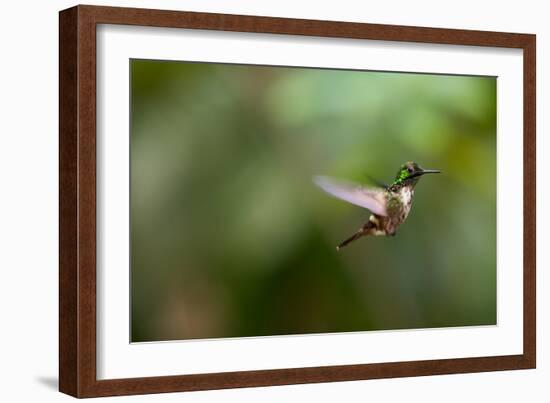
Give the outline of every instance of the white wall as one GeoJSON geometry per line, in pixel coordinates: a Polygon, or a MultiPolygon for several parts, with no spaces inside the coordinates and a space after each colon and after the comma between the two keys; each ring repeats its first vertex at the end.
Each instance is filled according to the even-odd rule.
{"type": "MultiPolygon", "coordinates": [[[[57,92],[58,44],[58,10],[75,5],[71,1],[51,0],[3,3],[0,30],[0,264],[4,279],[0,284],[0,400],[8,402],[60,402],[72,399],[57,392],[57,230],[58,96],[57,92]]],[[[548,322],[542,319],[550,301],[542,292],[550,285],[543,271],[548,264],[548,254],[543,251],[544,223],[549,224],[549,214],[541,209],[549,194],[543,188],[543,182],[548,183],[548,162],[542,162],[543,141],[542,135],[546,127],[543,112],[548,106],[550,81],[545,74],[550,68],[550,27],[543,1],[504,2],[500,1],[393,1],[375,2],[342,0],[323,3],[275,0],[264,2],[240,0],[229,1],[169,0],[101,1],[97,4],[320,19],[536,33],[538,58],[538,218],[538,333],[538,370],[381,380],[311,385],[172,394],[117,398],[119,401],[238,402],[321,401],[390,401],[455,402],[488,400],[541,402],[550,401],[550,356],[543,339],[548,332],[548,322]]],[[[510,230],[517,230],[510,216],[510,230]]]]}

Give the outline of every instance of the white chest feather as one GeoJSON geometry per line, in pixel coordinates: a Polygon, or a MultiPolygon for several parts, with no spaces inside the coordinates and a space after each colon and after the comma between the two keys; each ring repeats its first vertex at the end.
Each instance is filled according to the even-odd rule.
{"type": "Polygon", "coordinates": [[[402,203],[406,206],[410,206],[414,194],[414,190],[413,190],[408,187],[403,187],[400,191],[400,196],[402,203]]]}

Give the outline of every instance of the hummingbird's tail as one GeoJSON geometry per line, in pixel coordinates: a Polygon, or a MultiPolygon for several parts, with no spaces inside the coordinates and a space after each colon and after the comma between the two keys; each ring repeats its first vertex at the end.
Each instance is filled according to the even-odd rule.
{"type": "Polygon", "coordinates": [[[370,220],[365,224],[365,225],[354,234],[350,237],[345,240],[336,247],[337,252],[338,251],[345,246],[354,241],[365,235],[369,235],[369,230],[376,227],[376,223],[370,220]]]}
{"type": "Polygon", "coordinates": [[[363,229],[360,229],[360,230],[350,237],[345,240],[336,247],[337,252],[338,251],[345,246],[359,238],[366,234],[365,233],[363,229]]]}

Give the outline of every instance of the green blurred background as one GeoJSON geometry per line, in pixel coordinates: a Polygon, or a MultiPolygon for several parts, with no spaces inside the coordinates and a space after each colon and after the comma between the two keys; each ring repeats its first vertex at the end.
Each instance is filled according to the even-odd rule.
{"type": "Polygon", "coordinates": [[[496,324],[496,78],[193,63],[131,60],[131,338],[133,342],[201,338],[233,337],[496,324]],[[418,185],[412,212],[395,237],[365,237],[336,253],[335,246],[369,219],[369,211],[332,198],[313,185],[310,177],[319,174],[366,182],[372,177],[391,183],[401,163],[413,159],[425,167],[441,169],[443,174],[423,177],[418,185]]]}

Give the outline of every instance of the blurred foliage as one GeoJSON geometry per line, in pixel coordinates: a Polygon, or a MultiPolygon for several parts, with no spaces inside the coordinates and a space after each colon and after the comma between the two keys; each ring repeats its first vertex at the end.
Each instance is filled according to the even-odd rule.
{"type": "Polygon", "coordinates": [[[496,78],[477,77],[131,60],[131,233],[132,341],[166,340],[479,325],[496,324],[496,78]],[[337,253],[334,247],[369,219],[369,212],[326,195],[312,184],[311,176],[321,174],[367,182],[370,176],[390,183],[401,163],[413,159],[425,167],[442,169],[443,173],[420,179],[411,215],[395,237],[365,237],[337,253]]]}

